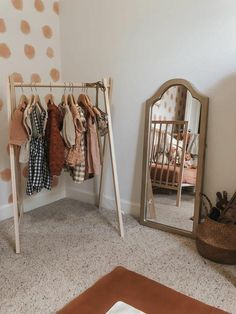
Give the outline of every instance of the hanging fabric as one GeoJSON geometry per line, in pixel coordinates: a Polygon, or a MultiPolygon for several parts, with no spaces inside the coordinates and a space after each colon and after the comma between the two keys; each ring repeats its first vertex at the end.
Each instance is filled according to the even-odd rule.
{"type": "Polygon", "coordinates": [[[120,234],[123,238],[124,232],[121,211],[119,189],[117,176],[111,120],[109,116],[110,114],[108,91],[109,87],[107,81],[91,83],[72,84],[73,88],[87,88],[96,89],[96,94],[100,89],[104,94],[105,113],[98,106],[98,101],[94,107],[91,100],[87,94],[81,94],[76,102],[73,94],[66,96],[65,91],[66,83],[62,84],[37,84],[37,88],[41,88],[50,87],[50,91],[54,88],[64,88],[64,93],[61,104],[58,107],[54,102],[52,93],[50,95],[48,103],[41,102],[39,95],[31,94],[28,98],[24,95],[22,95],[18,106],[16,108],[16,99],[15,88],[36,87],[31,84],[27,84],[15,83],[11,77],[9,77],[9,90],[8,113],[10,129],[10,136],[9,140],[10,148],[10,156],[12,179],[13,206],[14,214],[15,236],[16,252],[20,253],[19,226],[19,215],[20,209],[23,209],[23,201],[20,177],[17,172],[20,170],[20,162],[28,162],[28,175],[26,187],[26,195],[32,195],[39,192],[44,188],[50,190],[52,186],[52,177],[60,175],[64,167],[69,172],[74,182],[81,183],[95,175],[101,174],[99,193],[99,207],[101,207],[103,179],[103,152],[106,150],[101,146],[100,137],[108,135],[114,187],[116,205],[120,234]],[[16,147],[20,148],[20,152],[18,161],[16,157],[16,147]]]}
{"type": "Polygon", "coordinates": [[[59,176],[61,173],[64,166],[64,162],[65,158],[64,155],[65,151],[65,147],[63,139],[60,132],[62,130],[63,122],[63,118],[61,112],[55,104],[49,101],[47,105],[48,111],[48,118],[46,126],[45,139],[47,143],[47,158],[49,166],[50,176],[59,176]]]}

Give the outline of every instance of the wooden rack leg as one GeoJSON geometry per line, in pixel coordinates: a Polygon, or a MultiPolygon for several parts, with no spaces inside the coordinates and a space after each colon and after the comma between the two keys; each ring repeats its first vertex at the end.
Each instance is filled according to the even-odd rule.
{"type": "MultiPolygon", "coordinates": [[[[107,135],[105,135],[104,138],[102,153],[102,160],[103,160],[101,172],[99,188],[99,189],[98,208],[100,209],[102,205],[103,186],[104,184],[104,169],[105,160],[107,145],[107,135]]],[[[109,87],[108,92],[109,102],[111,102],[112,92],[112,88],[113,86],[112,81],[113,80],[109,79],[109,87]]],[[[98,99],[96,99],[96,104],[98,103],[98,99]]],[[[98,98],[98,95],[97,96],[98,98]]]]}
{"type": "Polygon", "coordinates": [[[107,135],[104,136],[103,149],[102,154],[103,158],[103,162],[102,164],[100,180],[99,189],[98,206],[99,210],[101,208],[102,204],[103,185],[104,183],[104,169],[105,169],[104,167],[106,151],[107,135]]]}
{"type": "Polygon", "coordinates": [[[115,194],[115,198],[117,213],[119,228],[121,237],[124,237],[124,230],[122,216],[119,187],[118,182],[118,178],[116,164],[115,153],[113,136],[113,132],[111,120],[110,104],[109,100],[108,89],[108,84],[107,79],[103,78],[103,82],[106,89],[104,95],[105,105],[106,111],[108,115],[108,133],[109,145],[111,161],[113,178],[114,190],[115,194]]]}
{"type": "Polygon", "coordinates": [[[10,147],[10,153],[11,173],[12,186],[13,204],[13,209],[14,221],[15,241],[15,249],[16,253],[20,253],[20,248],[19,229],[19,217],[18,200],[17,193],[16,180],[15,161],[15,155],[14,148],[11,144],[10,147]]]}
{"type": "Polygon", "coordinates": [[[181,199],[181,195],[182,189],[181,182],[180,184],[177,191],[176,206],[179,207],[180,207],[181,199]]]}
{"type": "MultiPolygon", "coordinates": [[[[13,201],[13,210],[14,222],[15,242],[15,249],[16,253],[20,253],[20,248],[19,227],[19,215],[18,204],[17,187],[16,182],[17,178],[16,173],[16,160],[15,151],[13,145],[10,145],[9,149],[10,151],[10,156],[11,176],[12,189],[13,201]]],[[[9,78],[8,91],[8,98],[7,102],[8,108],[8,121],[10,125],[11,117],[12,113],[14,109],[12,100],[13,96],[13,90],[11,78],[9,78]]]]}

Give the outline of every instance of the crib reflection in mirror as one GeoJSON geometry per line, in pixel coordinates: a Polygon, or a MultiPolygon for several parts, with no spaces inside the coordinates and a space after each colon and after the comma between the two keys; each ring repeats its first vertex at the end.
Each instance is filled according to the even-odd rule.
{"type": "Polygon", "coordinates": [[[186,81],[180,80],[182,84],[178,82],[175,85],[174,79],[169,86],[165,83],[165,90],[157,92],[147,103],[146,114],[146,127],[147,127],[145,139],[148,142],[144,145],[147,151],[144,151],[144,169],[146,180],[145,185],[142,189],[142,201],[143,205],[141,217],[144,223],[147,222],[154,223],[148,226],[153,226],[156,222],[158,227],[166,226],[175,231],[182,230],[193,236],[194,232],[194,220],[198,219],[200,207],[198,195],[201,190],[201,178],[203,175],[203,152],[205,145],[205,133],[200,137],[201,132],[206,124],[201,118],[206,119],[206,109],[203,110],[202,103],[208,99],[204,98],[197,99],[193,96],[187,82],[187,85],[183,84],[186,81]]]}

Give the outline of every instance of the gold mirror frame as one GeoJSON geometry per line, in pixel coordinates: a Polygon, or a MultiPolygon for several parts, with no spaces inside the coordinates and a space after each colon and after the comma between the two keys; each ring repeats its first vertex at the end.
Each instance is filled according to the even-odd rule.
{"type": "Polygon", "coordinates": [[[205,96],[200,93],[193,87],[191,83],[186,80],[177,78],[178,79],[172,79],[167,81],[162,85],[160,87],[153,96],[146,101],[145,117],[144,140],[143,152],[142,179],[141,205],[140,218],[140,223],[146,226],[190,237],[195,238],[196,234],[197,227],[199,223],[200,217],[201,205],[200,192],[202,192],[204,171],[205,152],[206,144],[206,138],[207,120],[208,112],[209,98],[205,96]],[[149,162],[148,158],[150,146],[151,120],[152,107],[157,101],[161,99],[162,96],[171,86],[181,85],[187,88],[191,94],[193,98],[197,99],[201,104],[200,126],[199,147],[199,156],[198,169],[196,183],[196,191],[194,207],[193,226],[192,231],[189,231],[174,227],[173,227],[149,220],[146,218],[147,214],[147,204],[148,182],[149,169],[148,168],[149,162]]]}

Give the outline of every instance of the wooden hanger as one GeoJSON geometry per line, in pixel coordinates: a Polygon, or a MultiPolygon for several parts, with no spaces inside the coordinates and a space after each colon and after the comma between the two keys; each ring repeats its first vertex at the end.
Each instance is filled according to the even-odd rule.
{"type": "Polygon", "coordinates": [[[54,97],[52,93],[52,86],[50,81],[50,93],[48,95],[48,102],[52,103],[50,104],[54,103],[54,97]]]}
{"type": "Polygon", "coordinates": [[[28,104],[28,99],[26,95],[24,94],[23,93],[20,97],[19,103],[20,105],[24,103],[27,104],[28,104]]]}
{"type": "Polygon", "coordinates": [[[100,112],[97,108],[98,107],[93,106],[92,108],[96,116],[101,117],[101,113],[100,112]]]}
{"type": "Polygon", "coordinates": [[[68,105],[68,95],[67,94],[63,94],[61,99],[61,103],[64,105],[68,105]]]}
{"type": "Polygon", "coordinates": [[[65,85],[64,92],[61,99],[61,104],[67,106],[68,104],[68,95],[66,93],[66,83],[65,85]]]}
{"type": "Polygon", "coordinates": [[[71,97],[74,104],[76,104],[76,98],[74,94],[74,87],[72,81],[71,83],[71,97]]]}
{"type": "Polygon", "coordinates": [[[93,110],[91,102],[88,96],[84,94],[80,94],[78,98],[77,104],[81,105],[88,111],[92,118],[96,117],[95,116],[95,114],[93,110]]]}
{"type": "Polygon", "coordinates": [[[72,104],[75,104],[75,100],[72,94],[68,94],[68,100],[67,98],[68,106],[74,105],[72,104]]]}
{"type": "Polygon", "coordinates": [[[33,108],[32,105],[34,101],[34,94],[31,94],[28,99],[28,103],[27,108],[29,113],[31,113],[33,108]]]}
{"type": "Polygon", "coordinates": [[[21,86],[22,91],[22,95],[20,97],[19,103],[20,107],[22,104],[26,104],[27,106],[28,102],[28,99],[26,95],[24,93],[23,87],[21,86]]]}

